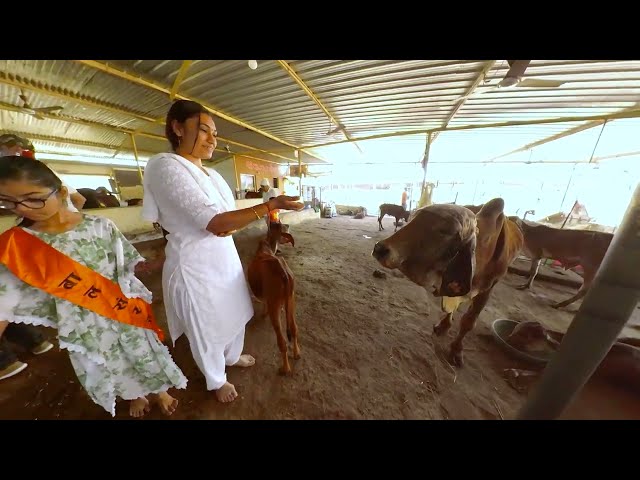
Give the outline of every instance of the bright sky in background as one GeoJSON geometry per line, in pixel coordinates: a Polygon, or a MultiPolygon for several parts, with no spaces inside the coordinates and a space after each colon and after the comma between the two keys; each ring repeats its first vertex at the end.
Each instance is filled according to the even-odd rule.
{"type": "MultiPolygon", "coordinates": [[[[427,181],[438,184],[433,195],[434,202],[454,202],[461,204],[479,204],[498,196],[505,198],[507,214],[522,214],[527,210],[536,210],[534,218],[540,218],[561,211],[567,212],[576,200],[585,205],[594,222],[616,227],[622,219],[632,193],[640,178],[640,119],[624,119],[614,121],[520,152],[494,159],[531,143],[572,128],[577,124],[560,124],[442,132],[433,143],[430,151],[427,181]],[[630,153],[616,158],[601,158],[630,153]],[[597,163],[587,164],[592,156],[597,163]],[[568,162],[586,162],[577,165],[568,162]]],[[[410,136],[357,142],[364,154],[348,143],[318,148],[317,153],[333,161],[333,165],[312,167],[309,171],[332,173],[313,180],[317,185],[384,183],[396,184],[392,189],[345,193],[334,192],[326,195],[346,197],[339,202],[361,200],[372,214],[382,202],[399,203],[403,186],[401,182],[421,184],[423,172],[419,164],[425,151],[426,135],[410,136]]],[[[414,203],[419,199],[419,191],[413,194],[414,203]]]]}

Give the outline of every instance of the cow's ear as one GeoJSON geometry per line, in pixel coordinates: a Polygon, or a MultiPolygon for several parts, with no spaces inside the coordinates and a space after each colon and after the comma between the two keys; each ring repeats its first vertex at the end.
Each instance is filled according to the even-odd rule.
{"type": "Polygon", "coordinates": [[[448,297],[454,297],[463,296],[470,292],[475,268],[476,235],[472,235],[468,241],[464,243],[449,263],[446,268],[443,274],[440,290],[440,295],[448,297]]]}

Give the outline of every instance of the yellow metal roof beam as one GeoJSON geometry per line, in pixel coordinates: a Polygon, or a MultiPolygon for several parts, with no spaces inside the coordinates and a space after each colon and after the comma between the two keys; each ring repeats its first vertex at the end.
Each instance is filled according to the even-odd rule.
{"type": "MultiPolygon", "coordinates": [[[[29,133],[15,130],[11,130],[16,134],[30,139],[31,140],[36,140],[47,141],[64,144],[77,145],[117,151],[122,149],[118,146],[112,145],[80,140],[70,139],[54,136],[29,133]]],[[[147,153],[153,153],[152,151],[147,153]]]]}
{"type": "MultiPolygon", "coordinates": [[[[573,116],[531,120],[499,122],[485,124],[465,125],[454,127],[438,127],[430,129],[411,130],[372,135],[358,138],[354,140],[360,141],[403,136],[426,134],[430,132],[447,131],[456,131],[506,127],[515,126],[522,126],[546,124],[602,120],[612,120],[626,118],[635,118],[640,117],[640,109],[634,109],[634,110],[617,112],[612,114],[588,116],[573,116]]],[[[311,149],[350,142],[348,140],[343,140],[311,145],[306,145],[304,149],[311,149]]]]}
{"type": "MultiPolygon", "coordinates": [[[[38,113],[48,119],[62,121],[68,123],[72,123],[90,127],[101,128],[120,133],[124,135],[129,135],[133,133],[137,135],[144,136],[155,139],[166,140],[166,138],[162,136],[150,133],[142,132],[135,132],[132,130],[121,127],[116,127],[108,124],[70,117],[58,114],[49,114],[42,112],[38,113]]],[[[20,108],[0,101],[0,110],[11,111],[19,113],[23,113],[20,108]]]]}
{"type": "Polygon", "coordinates": [[[137,146],[135,140],[135,135],[132,133],[130,137],[132,142],[132,147],[133,145],[135,159],[139,176],[140,183],[142,184],[143,182],[143,173],[139,162],[139,158],[137,146]]]}
{"type": "MultiPolygon", "coordinates": [[[[97,160],[113,160],[115,157],[112,155],[108,156],[104,155],[93,155],[73,153],[61,152],[57,152],[49,150],[40,150],[37,152],[38,158],[48,155],[54,155],[64,157],[64,156],[73,157],[77,157],[79,156],[85,158],[97,160]]],[[[92,165],[94,162],[84,162],[76,160],[67,160],[59,159],[66,163],[71,163],[79,165],[92,165]]],[[[57,159],[50,159],[50,161],[59,161],[57,159]]],[[[129,167],[135,169],[135,166],[129,167]]],[[[146,153],[152,154],[152,152],[148,152],[146,153]]],[[[139,153],[143,153],[140,150],[139,153]]]]}
{"type": "Polygon", "coordinates": [[[525,145],[516,149],[489,159],[489,162],[531,149],[572,135],[603,124],[606,120],[595,120],[597,121],[588,122],[582,125],[574,127],[565,131],[525,145]]]}
{"type": "Polygon", "coordinates": [[[303,90],[320,108],[327,116],[338,128],[341,124],[343,128],[342,130],[347,140],[351,140],[359,151],[363,153],[361,149],[357,144],[356,141],[351,138],[344,125],[339,122],[329,111],[315,94],[288,63],[282,60],[277,60],[277,62],[294,80],[303,90]]]}
{"type": "MultiPolygon", "coordinates": [[[[239,156],[255,160],[271,163],[282,166],[282,165],[286,165],[285,164],[271,161],[262,159],[260,158],[254,157],[250,155],[244,154],[234,153],[235,157],[239,156]]],[[[295,160],[296,164],[297,162],[297,160],[295,160]]],[[[293,161],[289,161],[292,162],[294,162],[293,161]]]]}
{"type": "Polygon", "coordinates": [[[222,157],[218,159],[214,160],[210,160],[206,162],[207,166],[208,166],[212,167],[229,159],[233,159],[234,155],[227,155],[229,156],[222,157]]]}
{"type": "Polygon", "coordinates": [[[103,101],[92,99],[86,96],[71,92],[66,93],[61,87],[47,85],[40,83],[36,85],[23,81],[21,77],[17,76],[9,76],[6,72],[0,72],[0,83],[8,84],[15,87],[37,92],[42,94],[67,100],[72,100],[77,103],[133,117],[145,121],[152,122],[156,119],[145,116],[131,110],[126,110],[103,101]]]}
{"type": "Polygon", "coordinates": [[[609,155],[597,157],[594,157],[592,161],[594,163],[604,160],[608,160],[616,158],[632,156],[636,156],[640,155],[640,151],[631,151],[633,152],[628,152],[609,155]]]}
{"type": "MultiPolygon", "coordinates": [[[[245,148],[280,158],[288,161],[292,161],[293,159],[279,154],[271,152],[255,147],[231,140],[224,137],[217,137],[218,143],[222,142],[227,143],[245,148]]],[[[151,133],[143,132],[139,130],[133,131],[134,134],[140,136],[145,136],[166,141],[168,140],[163,136],[151,133]]],[[[128,134],[133,132],[126,129],[118,129],[121,131],[128,134]]],[[[221,149],[215,149],[222,152],[227,150],[221,149]]],[[[277,161],[272,163],[278,163],[277,161]]]]}
{"type": "MultiPolygon", "coordinates": [[[[45,141],[49,141],[57,143],[92,147],[99,148],[121,152],[127,152],[133,154],[134,152],[132,148],[124,148],[121,146],[117,146],[95,142],[85,141],[73,139],[69,139],[55,136],[30,133],[14,130],[10,130],[18,135],[31,139],[45,141]]],[[[47,152],[51,154],[85,156],[90,157],[95,157],[95,155],[77,153],[47,152]]],[[[154,155],[158,153],[157,151],[145,150],[138,149],[139,153],[154,155]]],[[[214,150],[221,152],[226,152],[226,150],[217,148],[214,150]]]]}
{"type": "Polygon", "coordinates": [[[314,93],[299,76],[288,63],[282,60],[275,61],[294,79],[303,90],[320,108],[330,120],[338,126],[340,124],[322,103],[314,93]]]}
{"type": "MultiPolygon", "coordinates": [[[[230,144],[235,145],[255,151],[273,156],[290,161],[294,161],[294,160],[285,156],[276,153],[272,153],[266,150],[255,147],[238,142],[222,137],[217,137],[219,141],[225,142],[230,144]]],[[[276,161],[272,163],[277,163],[276,161]]],[[[269,160],[264,160],[267,161],[269,160]]]]}
{"type": "MultiPolygon", "coordinates": [[[[524,146],[511,151],[489,159],[491,161],[506,157],[523,151],[526,151],[532,148],[543,145],[547,143],[567,137],[572,135],[601,125],[608,120],[595,120],[569,129],[565,131],[528,144],[524,146]]],[[[623,110],[624,111],[632,111],[638,108],[639,104],[634,106],[623,110]]]]}
{"type": "MultiPolygon", "coordinates": [[[[443,123],[441,127],[446,128],[450,122],[474,92],[481,82],[485,79],[487,74],[495,64],[497,60],[491,60],[485,63],[485,64],[472,84],[461,98],[457,102],[443,123]]],[[[432,143],[436,139],[440,132],[435,132],[432,139],[432,143]]]]}
{"type": "MultiPolygon", "coordinates": [[[[491,163],[491,165],[514,164],[582,164],[589,165],[589,162],[585,160],[551,161],[527,161],[521,160],[519,161],[507,161],[491,163]]],[[[481,166],[487,163],[483,161],[465,161],[447,160],[445,161],[429,161],[429,165],[436,164],[449,164],[472,165],[476,165],[481,166]]],[[[349,165],[389,165],[379,162],[348,162],[349,165]]],[[[421,165],[421,161],[405,161],[403,162],[393,162],[390,166],[401,164],[421,165]]],[[[337,164],[333,163],[325,164],[321,166],[340,165],[345,163],[337,164]]],[[[465,182],[457,182],[461,184],[465,182]]]]}
{"type": "MultiPolygon", "coordinates": [[[[238,146],[249,149],[253,151],[257,151],[266,154],[290,161],[292,160],[291,158],[272,152],[249,145],[244,144],[227,138],[218,136],[217,139],[218,143],[222,142],[238,146]]],[[[167,139],[163,136],[143,132],[138,128],[133,134],[144,136],[148,136],[154,138],[158,138],[163,140],[167,139]]],[[[162,122],[164,125],[164,120],[162,122]]],[[[283,150],[284,151],[289,149],[283,150]]]]}
{"type": "Polygon", "coordinates": [[[184,60],[179,70],[173,85],[170,91],[169,97],[172,102],[175,98],[179,88],[185,76],[187,71],[193,62],[192,60],[184,60]]]}
{"type": "Polygon", "coordinates": [[[163,136],[151,133],[145,132],[135,131],[127,132],[127,133],[131,133],[137,136],[141,136],[155,139],[160,140],[164,140],[162,141],[168,142],[167,138],[163,136]]]}
{"type": "MultiPolygon", "coordinates": [[[[166,87],[138,76],[134,75],[104,63],[92,60],[76,60],[76,62],[101,71],[149,88],[171,95],[171,90],[166,87]]],[[[300,149],[309,155],[320,159],[326,162],[326,160],[311,153],[306,150],[279,138],[253,126],[220,111],[205,102],[176,93],[175,98],[179,99],[196,101],[201,104],[216,116],[235,124],[253,131],[266,137],[295,149],[300,149]]],[[[164,118],[160,118],[149,120],[155,123],[164,123],[164,118]]]]}
{"type": "MultiPolygon", "coordinates": [[[[233,152],[233,154],[237,156],[241,156],[249,158],[253,158],[255,159],[257,157],[250,157],[250,156],[252,152],[233,152]]],[[[285,163],[273,161],[272,160],[260,159],[261,161],[278,165],[285,165],[285,163]]],[[[288,159],[286,160],[290,163],[294,162],[297,163],[297,159],[288,159]]]]}
{"type": "MultiPolygon", "coordinates": [[[[109,167],[112,169],[136,171],[137,167],[133,165],[114,164],[109,162],[113,158],[107,157],[90,157],[99,161],[104,161],[103,163],[97,162],[93,162],[89,163],[72,160],[66,160],[52,159],[47,157],[47,154],[61,155],[54,152],[42,152],[39,158],[42,158],[42,161],[46,163],[58,163],[60,162],[64,164],[64,169],[56,169],[59,173],[72,175],[75,173],[64,171],[68,168],[71,168],[77,166],[84,166],[109,167]]],[[[106,173],[83,173],[82,176],[102,176],[106,173]]]]}
{"type": "MultiPolygon", "coordinates": [[[[68,123],[72,123],[90,127],[102,128],[118,132],[123,134],[128,133],[125,129],[120,128],[98,122],[70,117],[59,114],[51,114],[43,112],[39,112],[38,114],[47,119],[62,121],[68,123]]],[[[0,102],[0,110],[21,113],[27,115],[22,108],[4,102],[0,102]]]]}
{"type": "Polygon", "coordinates": [[[109,64],[91,60],[75,60],[76,62],[126,80],[167,94],[170,95],[170,89],[157,83],[143,78],[143,77],[134,75],[123,71],[117,68],[107,65],[109,64]]]}
{"type": "MultiPolygon", "coordinates": [[[[171,95],[171,90],[154,82],[147,80],[141,77],[130,74],[119,69],[104,63],[92,60],[75,60],[79,63],[140,85],[171,95]]],[[[278,142],[286,145],[292,148],[298,148],[298,147],[274,136],[240,120],[235,118],[220,111],[204,102],[186,96],[181,94],[176,94],[175,98],[179,99],[196,101],[201,104],[216,116],[235,124],[253,131],[278,142]]],[[[155,118],[150,121],[156,121],[155,118]]]]}

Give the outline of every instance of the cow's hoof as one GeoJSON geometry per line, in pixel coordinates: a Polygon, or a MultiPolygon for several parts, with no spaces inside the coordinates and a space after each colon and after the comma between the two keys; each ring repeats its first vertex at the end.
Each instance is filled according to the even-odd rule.
{"type": "Polygon", "coordinates": [[[287,367],[281,367],[278,372],[280,376],[289,376],[292,374],[292,370],[290,366],[285,366],[287,367]]]}
{"type": "Polygon", "coordinates": [[[461,368],[464,366],[464,363],[462,351],[457,351],[451,350],[450,352],[449,359],[450,363],[456,367],[461,368]]]}
{"type": "Polygon", "coordinates": [[[529,288],[529,285],[525,284],[523,285],[521,285],[514,287],[518,290],[525,290],[529,288]]]}
{"type": "Polygon", "coordinates": [[[433,332],[434,332],[436,336],[441,336],[447,333],[450,327],[451,326],[441,323],[438,324],[433,326],[433,332]]]}

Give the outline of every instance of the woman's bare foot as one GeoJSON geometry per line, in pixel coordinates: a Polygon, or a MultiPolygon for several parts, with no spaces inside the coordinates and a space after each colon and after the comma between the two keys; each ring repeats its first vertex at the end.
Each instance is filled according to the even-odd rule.
{"type": "Polygon", "coordinates": [[[160,407],[162,411],[165,415],[169,416],[174,413],[178,405],[178,400],[171,396],[166,392],[162,392],[156,395],[156,402],[160,407]]]}
{"type": "Polygon", "coordinates": [[[130,401],[130,408],[129,412],[131,417],[137,418],[141,417],[150,410],[149,401],[145,397],[141,397],[130,401]]]}
{"type": "Polygon", "coordinates": [[[242,354],[237,362],[233,365],[231,366],[242,367],[249,367],[254,365],[255,363],[255,358],[248,354],[242,354]]]}
{"type": "Polygon", "coordinates": [[[233,384],[226,382],[220,389],[216,390],[216,395],[219,401],[223,403],[228,403],[234,400],[238,395],[238,394],[233,384]]]}

